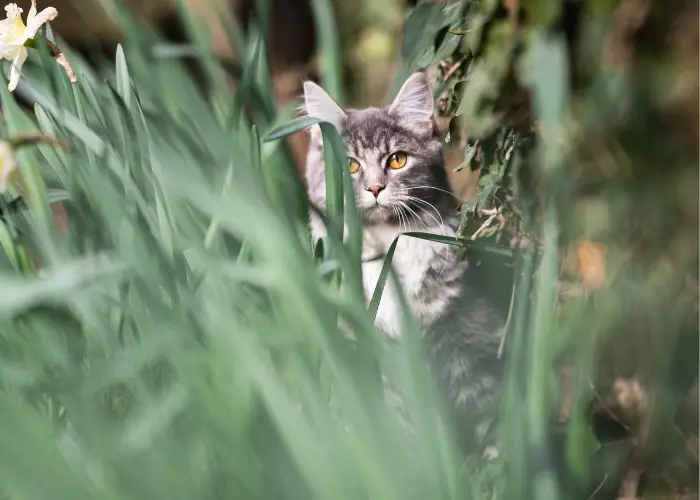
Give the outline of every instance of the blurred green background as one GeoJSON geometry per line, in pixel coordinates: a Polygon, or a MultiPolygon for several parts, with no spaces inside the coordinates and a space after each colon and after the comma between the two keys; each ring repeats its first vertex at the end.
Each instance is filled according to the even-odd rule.
{"type": "MultiPolygon", "coordinates": [[[[341,59],[346,94],[345,105],[360,106],[374,105],[385,100],[390,90],[389,86],[400,69],[400,44],[404,19],[415,5],[415,0],[337,0],[329,3],[339,19],[336,26],[342,54],[341,59]]],[[[268,52],[272,77],[272,86],[277,104],[285,105],[300,97],[302,80],[318,77],[320,61],[316,51],[317,47],[312,0],[269,0],[271,31],[268,52]]],[[[209,32],[213,51],[224,60],[240,61],[240,54],[215,10],[225,9],[237,18],[243,27],[258,16],[255,0],[186,0],[179,2],[172,0],[150,0],[146,2],[131,0],[123,2],[134,15],[163,31],[170,40],[183,42],[187,38],[178,13],[178,5],[183,4],[205,20],[209,32]]],[[[122,30],[103,2],[96,0],[59,0],[53,3],[61,14],[54,22],[55,29],[71,44],[89,53],[101,51],[110,54],[123,35],[122,30]]],[[[462,197],[474,197],[476,177],[466,173],[451,177],[455,192],[462,197]]],[[[304,135],[299,134],[290,140],[291,151],[301,166],[305,157],[306,142],[304,135]]],[[[462,161],[461,154],[450,150],[447,157],[450,172],[462,161]]]]}

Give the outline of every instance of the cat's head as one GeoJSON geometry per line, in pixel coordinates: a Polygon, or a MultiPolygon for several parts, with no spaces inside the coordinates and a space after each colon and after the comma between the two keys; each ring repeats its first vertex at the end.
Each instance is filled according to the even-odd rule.
{"type": "MultiPolygon", "coordinates": [[[[343,109],[319,86],[311,82],[304,82],[305,110],[307,114],[333,124],[343,139],[347,154],[347,165],[353,181],[356,203],[364,219],[369,223],[396,222],[418,218],[425,220],[439,218],[436,207],[440,206],[449,188],[443,162],[442,142],[436,132],[433,117],[433,93],[425,73],[415,73],[407,79],[391,104],[380,108],[343,109]]],[[[308,162],[308,179],[322,179],[323,162],[319,161],[308,162]]],[[[312,132],[312,148],[320,149],[321,136],[318,129],[312,132]]],[[[326,188],[323,180],[323,187],[316,185],[318,192],[326,188]]]]}

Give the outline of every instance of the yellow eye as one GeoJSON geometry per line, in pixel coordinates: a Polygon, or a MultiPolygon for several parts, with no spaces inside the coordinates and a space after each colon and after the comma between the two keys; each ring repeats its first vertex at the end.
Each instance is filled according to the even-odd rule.
{"type": "Polygon", "coordinates": [[[348,158],[349,173],[353,174],[355,173],[359,170],[360,166],[360,165],[358,161],[352,158],[348,158]]]}
{"type": "Polygon", "coordinates": [[[390,168],[395,169],[399,169],[405,166],[407,159],[406,153],[402,152],[396,152],[390,156],[387,163],[390,168]]]}

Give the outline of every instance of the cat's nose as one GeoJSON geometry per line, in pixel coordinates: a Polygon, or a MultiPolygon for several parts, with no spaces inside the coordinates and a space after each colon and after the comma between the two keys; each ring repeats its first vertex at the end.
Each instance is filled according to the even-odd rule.
{"type": "Polygon", "coordinates": [[[379,194],[386,187],[383,185],[375,185],[367,188],[367,191],[369,191],[373,194],[375,198],[377,198],[379,194]]]}

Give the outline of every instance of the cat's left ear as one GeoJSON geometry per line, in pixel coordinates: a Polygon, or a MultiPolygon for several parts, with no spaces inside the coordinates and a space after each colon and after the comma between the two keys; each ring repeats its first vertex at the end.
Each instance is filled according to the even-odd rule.
{"type": "Polygon", "coordinates": [[[432,132],[433,128],[432,116],[433,118],[434,101],[432,89],[426,74],[422,72],[417,72],[410,76],[402,86],[389,109],[389,113],[400,119],[411,128],[424,132],[432,132]]]}

